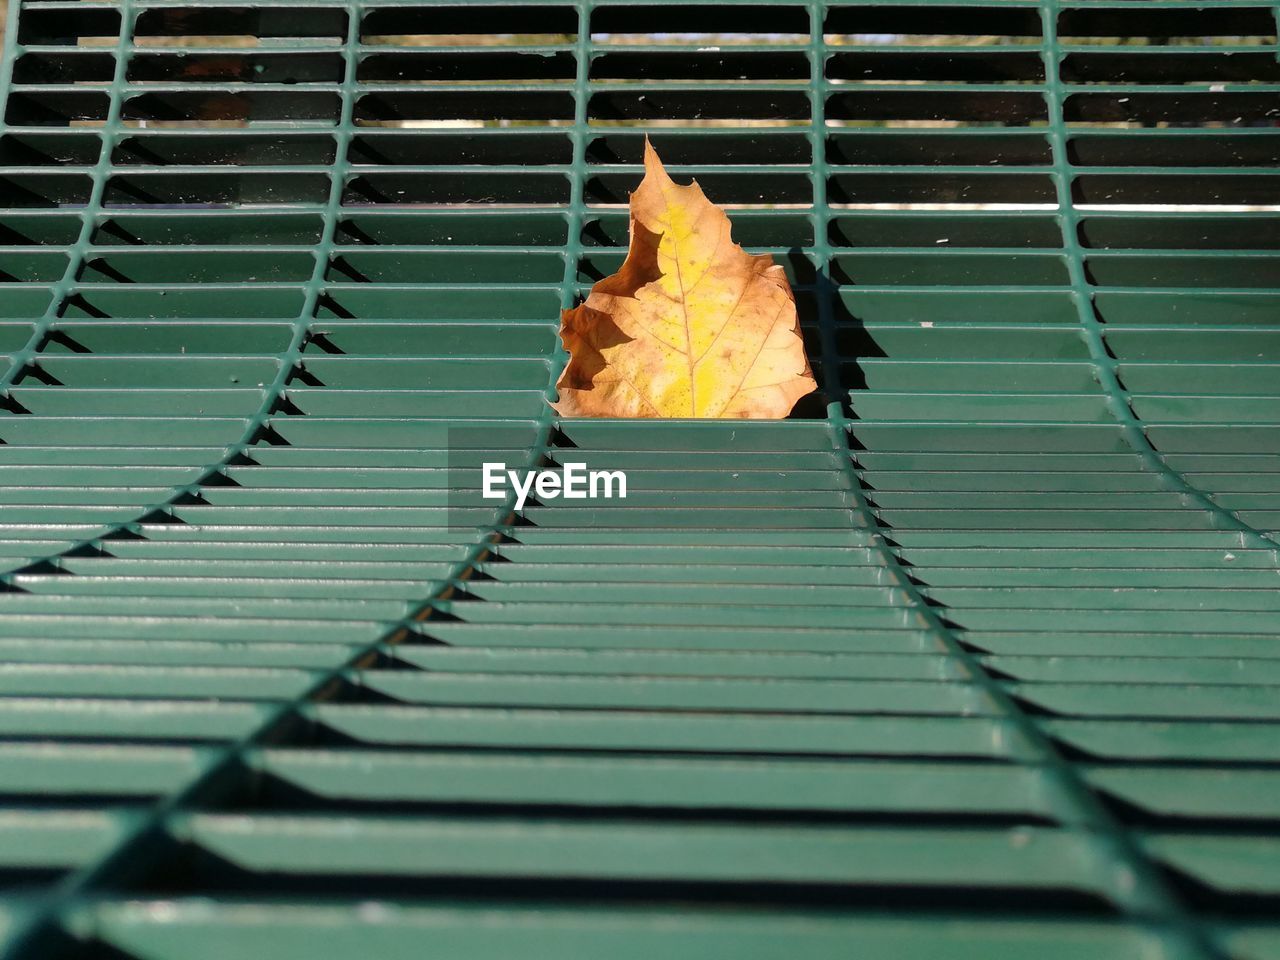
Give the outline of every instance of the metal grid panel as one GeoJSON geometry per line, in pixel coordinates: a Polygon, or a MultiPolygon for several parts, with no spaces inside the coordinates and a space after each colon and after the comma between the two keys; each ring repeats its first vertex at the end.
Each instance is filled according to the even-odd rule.
{"type": "Polygon", "coordinates": [[[10,16],[0,157],[0,350],[8,357],[1,434],[0,755],[0,935],[12,957],[612,956],[1278,957],[1277,536],[1279,526],[1276,5],[1262,2],[635,3],[34,2],[10,16]],[[786,423],[552,422],[544,400],[560,364],[554,314],[618,264],[645,131],[673,168],[731,207],[737,238],[789,266],[825,399],[786,423]],[[473,511],[470,531],[444,523],[458,436],[471,452],[531,463],[571,458],[635,471],[647,492],[601,518],[568,506],[473,511]]]}

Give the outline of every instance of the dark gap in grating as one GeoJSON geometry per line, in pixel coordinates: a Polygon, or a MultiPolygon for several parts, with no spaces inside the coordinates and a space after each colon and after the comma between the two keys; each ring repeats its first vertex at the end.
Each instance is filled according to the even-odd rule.
{"type": "Polygon", "coordinates": [[[0,867],[0,893],[9,896],[30,893],[36,888],[53,884],[68,873],[70,868],[63,868],[46,866],[12,867],[0,867]]]}
{"type": "MultiPolygon", "coordinates": [[[[331,797],[312,792],[267,770],[244,782],[243,789],[218,807],[220,813],[308,813],[346,815],[461,817],[521,817],[591,819],[637,819],[656,822],[797,825],[900,826],[931,826],[1012,828],[1022,826],[1057,826],[1056,820],[1030,811],[1008,814],[984,812],[972,813],[893,812],[818,810],[800,804],[794,808],[625,806],[588,804],[583,805],[479,800],[473,802],[422,800],[393,800],[331,797]]],[[[469,746],[456,751],[432,748],[432,753],[493,757],[504,755],[502,750],[477,751],[469,746]]],[[[564,750],[539,752],[537,756],[613,756],[608,752],[564,750]]],[[[739,759],[735,753],[697,755],[702,759],[739,759]]],[[[968,766],[968,761],[950,761],[945,765],[968,766]]],[[[378,751],[394,757],[400,751],[378,751]]]]}
{"type": "Polygon", "coordinates": [[[1245,166],[1280,166],[1280,132],[1256,131],[1252,129],[1246,134],[1229,130],[1197,130],[1191,135],[1160,133],[1123,137],[1077,133],[1069,138],[1067,150],[1073,164],[1080,166],[1127,166],[1151,168],[1182,166],[1207,166],[1222,167],[1245,166]]]}
{"type": "Polygon", "coordinates": [[[638,35],[648,38],[654,35],[665,36],[667,44],[688,35],[752,35],[778,43],[777,35],[800,35],[806,37],[809,33],[809,15],[803,7],[778,5],[760,6],[686,4],[682,5],[652,5],[639,4],[597,6],[591,13],[591,29],[593,38],[599,39],[601,35],[638,35]]]}
{"type": "MultiPolygon", "coordinates": [[[[751,164],[761,165],[792,164],[807,168],[812,160],[809,140],[802,132],[756,131],[745,133],[709,130],[694,133],[672,129],[654,131],[646,135],[668,166],[692,165],[751,164]]],[[[620,131],[593,131],[586,147],[586,158],[590,164],[642,164],[646,133],[620,131]]]]}
{"type": "Polygon", "coordinates": [[[438,37],[491,36],[507,37],[530,35],[536,37],[577,35],[578,14],[572,6],[527,4],[515,6],[483,6],[483,16],[473,6],[457,5],[426,5],[379,7],[368,10],[361,24],[360,39],[363,44],[374,38],[387,42],[387,38],[411,37],[415,38],[438,37]]]}
{"type": "Polygon", "coordinates": [[[54,9],[23,9],[18,20],[17,42],[21,45],[56,45],[77,46],[92,38],[108,38],[113,41],[119,36],[120,13],[113,9],[88,7],[75,4],[66,4],[54,9]]]}
{"type": "Polygon", "coordinates": [[[194,90],[145,92],[128,97],[121,110],[124,121],[138,121],[191,124],[236,124],[291,122],[305,121],[332,125],[336,123],[340,110],[340,97],[335,93],[298,88],[287,92],[194,90]]]}
{"type": "Polygon", "coordinates": [[[358,124],[392,121],[423,121],[572,120],[574,116],[573,93],[538,90],[449,91],[410,91],[372,92],[358,97],[353,115],[358,124]]]}
{"type": "Polygon", "coordinates": [[[827,79],[852,82],[895,81],[956,81],[968,83],[1036,83],[1044,80],[1044,61],[1038,52],[1015,51],[994,55],[988,50],[979,49],[972,53],[928,53],[927,47],[912,51],[876,52],[840,52],[828,56],[825,72],[827,79]]]}
{"type": "Polygon", "coordinates": [[[110,53],[77,52],[73,53],[41,53],[26,53],[17,59],[12,68],[12,79],[15,84],[73,84],[111,81],[114,75],[115,57],[110,53]]]}
{"type": "Polygon", "coordinates": [[[1079,203],[1100,204],[1134,203],[1153,204],[1197,203],[1202,204],[1274,204],[1280,201],[1280,178],[1263,174],[1213,178],[1190,174],[1148,175],[1137,171],[1127,175],[1093,174],[1078,175],[1073,182],[1074,199],[1079,203]]]}
{"type": "Polygon", "coordinates": [[[1047,120],[1047,108],[1042,95],[1038,93],[1010,91],[994,92],[972,92],[963,90],[933,91],[858,92],[854,87],[830,92],[826,100],[826,115],[829,120],[856,121],[954,121],[1013,126],[1023,126],[1047,120]]]}
{"type": "Polygon", "coordinates": [[[496,52],[467,51],[454,53],[433,51],[373,53],[361,57],[357,77],[363,83],[466,82],[519,80],[530,81],[572,81],[576,75],[576,60],[572,53],[563,50],[550,53],[496,52]]]}
{"type": "Polygon", "coordinates": [[[591,95],[588,105],[588,116],[591,121],[698,120],[739,119],[800,121],[810,117],[809,96],[801,90],[791,91],[756,90],[747,88],[735,91],[715,90],[673,91],[669,90],[627,91],[598,91],[591,95]]]}
{"type": "Polygon", "coordinates": [[[509,173],[488,173],[481,176],[462,173],[371,173],[353,177],[345,187],[342,200],[343,206],[397,204],[522,203],[567,203],[571,186],[566,176],[556,173],[533,175],[526,172],[513,171],[509,173]]]}
{"type": "Polygon", "coordinates": [[[244,38],[255,45],[260,41],[312,38],[328,38],[336,42],[345,40],[347,32],[347,13],[343,8],[331,6],[309,6],[256,7],[227,5],[229,6],[145,7],[139,13],[134,33],[137,42],[141,45],[151,42],[180,40],[211,37],[218,38],[244,38]]]}
{"type": "Polygon", "coordinates": [[[43,932],[29,945],[30,951],[44,960],[137,960],[137,955],[126,951],[112,944],[105,943],[94,936],[87,938],[72,934],[60,926],[43,932]]]}
{"type": "Polygon", "coordinates": [[[1088,257],[1087,267],[1092,283],[1097,286],[1138,286],[1188,288],[1249,288],[1268,289],[1274,287],[1276,271],[1280,264],[1276,257],[1249,257],[1238,254],[1229,258],[1216,257],[1202,258],[1187,256],[1153,258],[1148,256],[1126,256],[1088,257]]]}
{"type": "Polygon", "coordinates": [[[1280,249],[1280,215],[1257,216],[1246,219],[1185,214],[1175,218],[1164,216],[1156,218],[1095,217],[1085,216],[1079,223],[1079,238],[1086,247],[1111,249],[1146,248],[1175,250],[1216,249],[1280,249]]]}
{"type": "Polygon", "coordinates": [[[1039,38],[1041,33],[1039,13],[1035,8],[1009,5],[1002,7],[914,5],[874,6],[857,4],[828,7],[823,34],[874,37],[889,35],[974,36],[1000,38],[1039,38]]]}
{"type": "Polygon", "coordinates": [[[538,166],[552,164],[569,164],[572,160],[572,143],[565,134],[523,133],[515,130],[498,135],[477,136],[471,133],[432,133],[426,137],[420,132],[366,132],[351,139],[348,156],[351,163],[359,165],[397,166],[402,165],[453,165],[538,166]]]}
{"type": "Polygon", "coordinates": [[[909,218],[890,212],[875,215],[837,216],[831,219],[829,231],[830,242],[837,246],[877,249],[885,247],[918,247],[926,249],[976,247],[1060,249],[1062,239],[1060,226],[1052,215],[1010,217],[992,213],[958,216],[909,218]]]}
{"type": "Polygon", "coordinates": [[[1219,6],[1184,9],[1163,7],[1144,9],[1140,6],[1124,9],[1106,7],[1063,9],[1059,14],[1057,30],[1060,41],[1066,42],[1096,38],[1149,38],[1155,41],[1186,37],[1251,37],[1274,40],[1276,36],[1276,22],[1274,12],[1266,6],[1219,6]]]}
{"type": "MultiPolygon", "coordinates": [[[[788,418],[790,420],[824,420],[827,416],[826,404],[830,402],[840,400],[840,398],[827,397],[820,386],[818,390],[798,400],[788,418]]],[[[821,385],[821,360],[815,363],[811,361],[814,371],[815,378],[821,385]]],[[[814,352],[811,356],[818,355],[814,352]]]]}
{"type": "MultiPolygon", "coordinates": [[[[1172,832],[1231,834],[1272,833],[1280,829],[1280,817],[1265,813],[1257,815],[1225,814],[1181,814],[1148,809],[1100,787],[1095,787],[1097,793],[1123,825],[1136,831],[1152,832],[1172,832]]],[[[1149,768],[1157,771],[1173,764],[1157,764],[1149,768]]],[[[1125,764],[1116,764],[1122,770],[1125,764]]]]}
{"type": "Polygon", "coordinates": [[[92,188],[92,181],[86,174],[50,174],[12,174],[0,176],[0,192],[5,198],[5,206],[13,208],[48,208],[83,205],[88,201],[92,188]]]}
{"type": "Polygon", "coordinates": [[[35,126],[64,127],[88,121],[106,121],[109,105],[109,98],[106,92],[87,90],[60,90],[29,94],[11,90],[6,101],[5,123],[12,126],[35,126]]]}
{"type": "Polygon", "coordinates": [[[826,149],[829,162],[836,164],[871,165],[979,165],[997,167],[1007,166],[1048,165],[1052,163],[1052,151],[1046,137],[1038,133],[1028,134],[993,130],[980,135],[941,131],[922,136],[917,132],[875,132],[842,131],[829,133],[826,149]]]}
{"type": "Polygon", "coordinates": [[[1061,80],[1070,83],[1138,83],[1167,84],[1172,80],[1178,83],[1229,82],[1233,83],[1280,82],[1280,61],[1273,52],[1246,53],[1234,51],[1223,53],[1179,53],[1175,47],[1158,55],[1144,54],[1126,54],[1122,48],[1096,53],[1072,53],[1063,58],[1060,68],[1061,80]]]}
{"type": "Polygon", "coordinates": [[[342,79],[344,62],[341,53],[293,53],[250,50],[216,53],[137,53],[130,59],[127,79],[132,83],[208,83],[223,82],[288,84],[307,83],[337,83],[342,79]]]}
{"type": "Polygon", "coordinates": [[[592,79],[601,82],[646,80],[749,81],[779,81],[808,80],[811,72],[809,62],[803,53],[741,52],[731,50],[645,53],[615,52],[600,53],[593,57],[590,74],[592,79]]]}
{"type": "Polygon", "coordinates": [[[101,148],[100,140],[94,134],[51,132],[11,133],[0,136],[0,164],[19,166],[43,166],[92,165],[97,161],[101,148]]]}
{"type": "Polygon", "coordinates": [[[340,244],[365,245],[425,244],[458,245],[534,245],[560,247],[565,243],[567,236],[567,222],[559,213],[543,214],[511,213],[500,216],[416,211],[411,217],[392,213],[349,213],[338,221],[335,241],[340,244]]]}
{"type": "Polygon", "coordinates": [[[119,206],[141,204],[154,205],[269,204],[309,202],[322,204],[327,199],[329,188],[329,175],[319,172],[307,174],[235,172],[207,172],[196,176],[160,173],[119,173],[108,180],[103,199],[104,206],[119,206]]]}
{"type": "Polygon", "coordinates": [[[293,165],[327,165],[333,162],[336,152],[336,143],[330,135],[310,133],[266,134],[244,132],[219,134],[209,133],[196,138],[166,134],[138,134],[121,137],[114,147],[112,162],[118,166],[211,165],[242,166],[293,165]]]}
{"type": "MultiPolygon", "coordinates": [[[[40,810],[80,812],[87,808],[107,812],[119,812],[126,816],[137,811],[140,806],[147,806],[156,799],[154,791],[141,787],[136,794],[122,791],[97,793],[90,790],[82,791],[73,787],[67,788],[54,786],[46,791],[40,791],[38,795],[40,810]]],[[[25,792],[9,793],[0,784],[0,802],[12,809],[29,809],[32,804],[32,794],[25,792]]]]}
{"type": "MultiPolygon", "coordinates": [[[[1231,919],[1252,917],[1273,919],[1280,911],[1280,894],[1273,892],[1264,893],[1237,889],[1221,889],[1187,871],[1161,859],[1158,864],[1166,878],[1172,883],[1182,901],[1190,909],[1202,914],[1217,915],[1231,919]]],[[[1271,839],[1263,830],[1256,833],[1241,833],[1242,839],[1261,834],[1271,839]]]]}
{"type": "Polygon", "coordinates": [[[78,219],[73,215],[60,217],[14,214],[0,216],[0,244],[10,246],[60,246],[74,243],[79,235],[78,219]]]}
{"type": "Polygon", "coordinates": [[[1280,103],[1275,93],[1219,93],[1181,92],[1174,94],[1146,93],[1090,93],[1071,94],[1063,103],[1063,119],[1068,123],[1128,123],[1144,126],[1155,126],[1161,124],[1199,124],[1218,123],[1231,127],[1271,124],[1280,121],[1280,103]]]}
{"type": "Polygon", "coordinates": [[[302,874],[298,870],[244,867],[189,841],[166,855],[166,869],[129,885],[128,893],[143,896],[285,896],[317,902],[355,897],[463,900],[472,904],[554,904],[558,909],[575,904],[625,904],[630,908],[695,905],[728,909],[761,905],[843,909],[962,910],[976,918],[987,914],[1022,915],[1046,912],[1106,916],[1116,910],[1102,895],[1065,887],[1037,889],[1009,885],[965,885],[852,882],[846,884],[811,881],[710,880],[701,882],[680,879],[678,866],[670,876],[644,880],[559,877],[554,866],[539,875],[489,876],[433,870],[426,864],[422,873],[344,872],[339,865],[302,874]]]}
{"type": "Polygon", "coordinates": [[[1048,174],[1023,174],[1003,173],[981,174],[869,173],[837,172],[829,178],[829,200],[838,203],[897,202],[964,203],[1052,203],[1057,198],[1053,182],[1048,174]]]}

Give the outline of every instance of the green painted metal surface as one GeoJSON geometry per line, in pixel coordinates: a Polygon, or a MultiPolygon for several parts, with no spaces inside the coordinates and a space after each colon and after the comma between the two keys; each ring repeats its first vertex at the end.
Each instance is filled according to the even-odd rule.
{"type": "Polygon", "coordinates": [[[300,0],[24,0],[9,9],[0,134],[0,951],[5,958],[721,958],[1272,958],[1280,955],[1280,70],[1276,4],[1259,0],[977,0],[720,2],[300,0]],[[737,239],[787,266],[822,394],[782,423],[556,422],[545,402],[560,367],[556,313],[620,263],[645,132],[672,168],[730,208],[737,239]],[[608,507],[534,503],[522,519],[457,487],[483,458],[629,470],[633,496],[608,507]]]}

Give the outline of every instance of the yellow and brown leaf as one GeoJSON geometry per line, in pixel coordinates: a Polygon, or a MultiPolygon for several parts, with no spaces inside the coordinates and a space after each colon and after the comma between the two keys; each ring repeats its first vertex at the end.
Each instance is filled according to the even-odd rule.
{"type": "Polygon", "coordinates": [[[768,255],[749,255],[730,238],[730,223],[724,212],[708,200],[696,182],[681,187],[672,181],[649,142],[645,145],[645,177],[631,197],[631,236],[629,253],[618,272],[596,283],[584,304],[562,313],[561,337],[570,358],[557,383],[559,402],[553,406],[561,416],[640,418],[783,418],[797,400],[816,389],[799,332],[794,298],[783,269],[768,255]]]}

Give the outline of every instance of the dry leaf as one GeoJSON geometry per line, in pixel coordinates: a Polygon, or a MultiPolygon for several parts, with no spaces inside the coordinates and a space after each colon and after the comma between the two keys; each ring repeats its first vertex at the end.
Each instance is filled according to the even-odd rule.
{"type": "Polygon", "coordinates": [[[584,304],[562,313],[561,338],[571,358],[558,380],[559,402],[553,406],[563,416],[639,418],[669,417],[778,419],[786,416],[798,399],[816,389],[799,332],[794,297],[783,270],[769,255],[751,256],[731,240],[728,216],[707,199],[696,182],[684,187],[674,183],[646,139],[644,179],[631,197],[631,236],[629,253],[619,272],[596,283],[584,304]]]}

